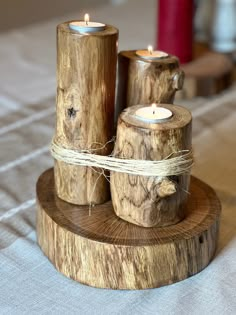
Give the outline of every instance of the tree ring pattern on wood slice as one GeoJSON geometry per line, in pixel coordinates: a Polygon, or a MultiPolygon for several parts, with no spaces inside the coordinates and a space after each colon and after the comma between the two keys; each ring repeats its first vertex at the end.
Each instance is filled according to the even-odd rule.
{"type": "Polygon", "coordinates": [[[141,289],[158,287],[176,282],[184,279],[199,272],[208,265],[215,252],[217,243],[221,208],[220,203],[214,191],[207,184],[191,176],[190,194],[186,208],[186,216],[184,220],[175,225],[159,228],[144,228],[122,220],[115,215],[110,201],[102,205],[96,205],[89,216],[89,208],[85,206],[77,206],[61,200],[55,195],[53,169],[49,169],[40,176],[37,185],[37,198],[38,202],[37,217],[37,232],[38,242],[42,250],[58,270],[68,277],[85,284],[96,287],[118,289],[141,289]]]}

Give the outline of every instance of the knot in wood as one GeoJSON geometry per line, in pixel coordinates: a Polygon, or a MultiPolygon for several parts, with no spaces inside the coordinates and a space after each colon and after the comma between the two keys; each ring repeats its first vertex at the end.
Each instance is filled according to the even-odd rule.
{"type": "Polygon", "coordinates": [[[155,200],[159,198],[164,198],[174,194],[175,192],[176,194],[176,183],[175,183],[168,178],[166,177],[163,178],[155,177],[153,181],[153,179],[151,176],[146,183],[146,188],[150,195],[151,200],[155,200]]]}
{"type": "Polygon", "coordinates": [[[184,82],[185,75],[183,71],[182,70],[178,70],[174,75],[172,81],[173,79],[172,87],[176,90],[181,90],[183,86],[184,82]]]}
{"type": "Polygon", "coordinates": [[[68,109],[67,108],[67,113],[70,118],[74,118],[76,115],[77,110],[76,110],[72,107],[68,109]]]}
{"type": "Polygon", "coordinates": [[[167,178],[165,178],[158,182],[158,183],[156,187],[156,191],[159,197],[163,198],[174,194],[175,192],[176,194],[176,184],[174,182],[167,178]]]}

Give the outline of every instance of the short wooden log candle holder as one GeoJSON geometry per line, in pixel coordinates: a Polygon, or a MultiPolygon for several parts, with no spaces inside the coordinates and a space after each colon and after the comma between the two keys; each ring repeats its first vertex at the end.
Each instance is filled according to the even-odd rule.
{"type": "MultiPolygon", "coordinates": [[[[175,224],[184,218],[185,203],[187,199],[188,193],[190,173],[161,179],[156,177],[139,176],[116,172],[111,172],[111,191],[113,207],[116,215],[125,220],[144,227],[165,226],[175,224]]],[[[191,114],[187,109],[180,106],[165,104],[159,105],[172,111],[173,116],[164,122],[156,123],[151,123],[140,120],[135,114],[138,109],[144,107],[141,105],[133,106],[127,109],[120,115],[117,130],[117,136],[114,151],[114,155],[119,158],[142,160],[162,160],[166,158],[171,154],[185,150],[191,150],[191,114]]]]}
{"type": "Polygon", "coordinates": [[[183,87],[184,73],[179,68],[179,63],[177,57],[169,55],[165,58],[159,58],[151,60],[143,58],[137,55],[137,51],[121,51],[118,56],[118,86],[116,108],[117,115],[125,108],[131,106],[140,104],[163,103],[173,103],[175,92],[183,87]]]}
{"type": "MultiPolygon", "coordinates": [[[[57,80],[58,84],[57,95],[57,105],[56,128],[54,140],[57,144],[68,149],[87,150],[93,150],[96,154],[107,155],[111,153],[112,149],[111,145],[103,146],[113,137],[114,121],[114,105],[118,30],[112,26],[106,25],[103,31],[92,33],[82,33],[70,29],[69,22],[58,25],[57,34],[57,80]]],[[[74,204],[87,204],[91,203],[98,204],[107,201],[110,197],[109,184],[103,175],[98,179],[99,173],[87,167],[74,166],[60,161],[55,161],[55,185],[57,194],[61,199],[74,204]]]]}

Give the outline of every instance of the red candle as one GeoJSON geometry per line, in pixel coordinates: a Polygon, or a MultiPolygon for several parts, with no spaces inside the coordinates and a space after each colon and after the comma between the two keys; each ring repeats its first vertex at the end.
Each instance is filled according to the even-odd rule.
{"type": "Polygon", "coordinates": [[[157,28],[158,32],[157,37],[157,49],[161,50],[174,55],[178,57],[181,63],[185,63],[192,60],[193,29],[193,0],[158,0],[159,4],[158,9],[158,23],[157,28]]]}

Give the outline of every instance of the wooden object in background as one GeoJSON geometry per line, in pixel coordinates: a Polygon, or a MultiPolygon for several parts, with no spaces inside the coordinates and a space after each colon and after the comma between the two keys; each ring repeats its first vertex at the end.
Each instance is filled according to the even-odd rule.
{"type": "Polygon", "coordinates": [[[226,55],[221,54],[212,52],[208,52],[199,57],[193,61],[189,63],[182,66],[182,70],[185,72],[185,79],[183,89],[176,94],[176,99],[184,98],[189,99],[198,96],[209,96],[214,95],[222,91],[227,88],[232,84],[234,67],[233,63],[230,57],[226,55]]]}
{"type": "MultiPolygon", "coordinates": [[[[57,80],[58,84],[57,95],[57,110],[55,140],[56,143],[66,148],[82,150],[87,149],[96,149],[96,154],[107,155],[111,153],[112,149],[111,144],[99,150],[113,137],[114,121],[114,105],[117,51],[118,30],[112,26],[107,25],[105,30],[95,33],[81,33],[74,31],[69,28],[69,22],[58,25],[57,34],[57,52],[58,56],[57,63],[57,80]]],[[[55,182],[57,194],[60,198],[68,202],[76,204],[102,203],[108,200],[110,196],[109,188],[109,184],[103,175],[98,179],[99,173],[89,168],[70,165],[60,161],[55,161],[55,182]]]]}
{"type": "Polygon", "coordinates": [[[220,212],[220,204],[213,190],[207,185],[192,176],[189,198],[186,207],[186,218],[176,225],[160,228],[143,228],[124,221],[115,216],[111,202],[95,206],[90,217],[87,206],[76,206],[65,202],[56,197],[54,185],[53,170],[51,169],[41,175],[37,184],[37,197],[38,201],[37,218],[37,227],[38,243],[45,254],[59,271],[68,277],[85,284],[96,287],[118,289],[142,289],[159,287],[185,279],[199,272],[207,266],[215,254],[218,236],[220,212]]]}
{"type": "MultiPolygon", "coordinates": [[[[187,199],[190,174],[175,176],[161,180],[155,177],[137,176],[112,171],[110,177],[112,201],[115,213],[120,217],[125,220],[135,224],[147,227],[158,226],[163,226],[178,223],[184,216],[185,203],[187,199]]],[[[118,122],[116,141],[114,151],[114,155],[121,158],[147,160],[160,160],[164,159],[174,152],[178,152],[184,150],[191,150],[191,114],[186,108],[174,105],[161,104],[161,106],[172,111],[173,115],[168,121],[160,123],[151,124],[135,118],[135,112],[143,106],[133,106],[125,110],[120,116],[118,122]]]]}
{"type": "Polygon", "coordinates": [[[136,51],[121,51],[118,56],[118,87],[116,105],[116,117],[118,117],[120,113],[124,108],[135,105],[157,103],[173,103],[176,91],[182,88],[183,84],[184,76],[183,72],[179,68],[179,63],[177,58],[173,56],[168,56],[167,58],[152,60],[142,58],[136,55],[136,51]]]}

